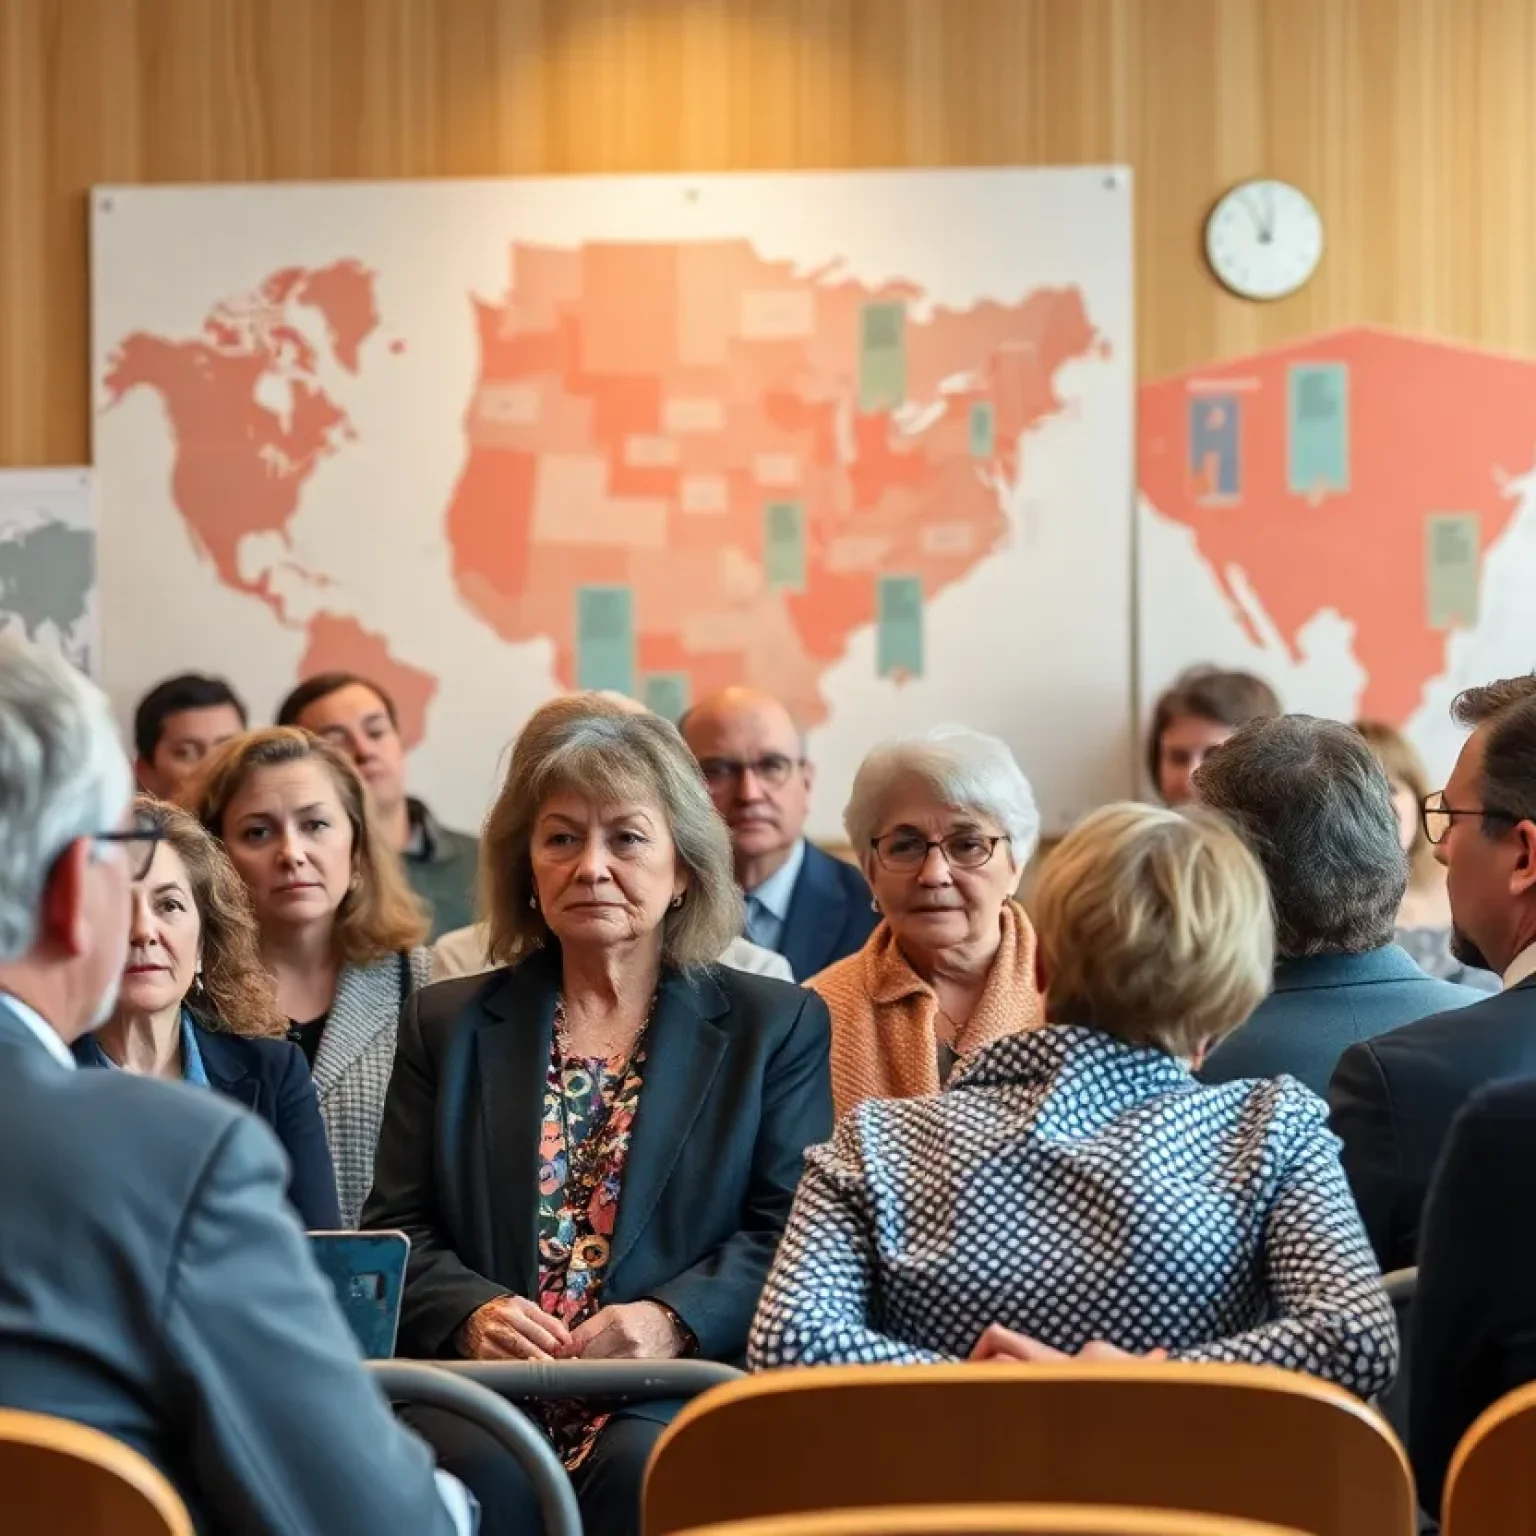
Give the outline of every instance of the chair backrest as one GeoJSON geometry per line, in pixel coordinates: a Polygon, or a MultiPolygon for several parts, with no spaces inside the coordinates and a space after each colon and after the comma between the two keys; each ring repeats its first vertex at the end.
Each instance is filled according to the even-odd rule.
{"type": "Polygon", "coordinates": [[[929,1505],[769,1517],[695,1528],[686,1536],[1306,1536],[1292,1529],[1259,1522],[1186,1512],[1099,1506],[1017,1505],[929,1505]]]}
{"type": "Polygon", "coordinates": [[[942,1503],[1109,1504],[1191,1511],[1266,1521],[1319,1536],[1410,1536],[1416,1527],[1413,1487],[1404,1451],[1380,1417],[1348,1393],[1314,1379],[1266,1367],[1138,1362],[1107,1364],[820,1368],[769,1373],[716,1389],[685,1407],[661,1439],[648,1470],[644,1499],[646,1536],[661,1536],[718,1521],[831,1509],[942,1503]]]}
{"type": "Polygon", "coordinates": [[[179,1495],[163,1475],[140,1454],[102,1432],[65,1420],[18,1410],[0,1409],[0,1506],[4,1531],[20,1536],[66,1531],[71,1536],[193,1536],[192,1524],[179,1495]]]}
{"type": "Polygon", "coordinates": [[[1509,1536],[1536,1528],[1536,1382],[1505,1395],[1485,1411],[1464,1435],[1453,1457],[1443,1496],[1442,1536],[1509,1536]]]}

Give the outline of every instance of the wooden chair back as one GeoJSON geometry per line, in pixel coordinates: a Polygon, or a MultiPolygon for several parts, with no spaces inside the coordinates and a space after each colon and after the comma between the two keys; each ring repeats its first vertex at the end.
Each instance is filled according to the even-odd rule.
{"type": "Polygon", "coordinates": [[[696,1528],[685,1536],[1305,1536],[1292,1529],[1251,1521],[1179,1511],[1084,1506],[1032,1505],[929,1505],[768,1517],[696,1528]]]}
{"type": "Polygon", "coordinates": [[[1505,1536],[1536,1530],[1536,1382],[1505,1395],[1484,1412],[1466,1433],[1455,1452],[1446,1481],[1442,1515],[1442,1536],[1505,1536]]]}
{"type": "Polygon", "coordinates": [[[1106,1364],[822,1368],[767,1373],[716,1389],[689,1404],[664,1433],[649,1467],[644,1496],[646,1536],[664,1536],[714,1522],[827,1510],[938,1503],[1112,1505],[1190,1511],[1263,1521],[1318,1536],[1413,1536],[1416,1504],[1406,1456],[1382,1418],[1350,1394],[1315,1379],[1265,1367],[1138,1362],[1106,1364]]]}
{"type": "Polygon", "coordinates": [[[55,1532],[78,1536],[193,1536],[193,1526],[179,1495],[160,1472],[135,1451],[99,1431],[65,1420],[23,1411],[0,1409],[0,1527],[10,1536],[51,1536],[55,1532]]]}

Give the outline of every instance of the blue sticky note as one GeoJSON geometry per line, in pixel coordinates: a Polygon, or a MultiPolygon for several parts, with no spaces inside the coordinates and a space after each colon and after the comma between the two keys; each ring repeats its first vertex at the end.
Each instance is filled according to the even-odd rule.
{"type": "Polygon", "coordinates": [[[989,458],[993,455],[995,442],[995,420],[993,403],[989,401],[976,401],[971,404],[969,414],[969,451],[973,458],[989,458]]]}
{"type": "Polygon", "coordinates": [[[642,700],[649,710],[675,724],[689,708],[691,693],[691,679],[686,672],[660,672],[647,674],[642,682],[642,700]]]}
{"type": "Polygon", "coordinates": [[[863,414],[894,410],[904,402],[906,395],[905,305],[899,301],[872,301],[864,304],[860,313],[859,410],[863,414]]]}
{"type": "Polygon", "coordinates": [[[1242,398],[1237,392],[1202,392],[1189,396],[1189,473],[1195,501],[1200,504],[1232,502],[1241,499],[1241,452],[1242,398]]]}
{"type": "Polygon", "coordinates": [[[1349,377],[1347,364],[1339,363],[1291,365],[1288,372],[1288,484],[1292,495],[1313,496],[1328,492],[1346,492],[1349,488],[1349,377]]]}
{"type": "Polygon", "coordinates": [[[805,518],[803,505],[798,502],[769,502],[764,509],[764,567],[769,587],[798,593],[804,591],[806,582],[805,538],[805,518]]]}
{"type": "Polygon", "coordinates": [[[577,588],[577,686],[584,690],[610,690],[629,695],[634,694],[635,662],[633,595],[628,586],[591,585],[577,588]]]}
{"type": "Polygon", "coordinates": [[[895,575],[879,577],[877,589],[877,672],[882,678],[897,675],[920,677],[923,672],[924,652],[922,579],[914,576],[895,575]]]}

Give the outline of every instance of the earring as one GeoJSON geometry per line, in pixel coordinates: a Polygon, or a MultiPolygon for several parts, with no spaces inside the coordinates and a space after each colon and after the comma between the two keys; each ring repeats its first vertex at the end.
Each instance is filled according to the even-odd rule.
{"type": "Polygon", "coordinates": [[[673,910],[677,910],[682,907],[684,898],[682,894],[676,894],[672,900],[670,905],[673,910]]]}
{"type": "Polygon", "coordinates": [[[531,910],[538,911],[538,899],[536,894],[531,894],[529,898],[528,905],[531,910]]]}
{"type": "Polygon", "coordinates": [[[877,898],[872,898],[870,905],[873,913],[877,915],[881,915],[881,909],[877,898]]]}

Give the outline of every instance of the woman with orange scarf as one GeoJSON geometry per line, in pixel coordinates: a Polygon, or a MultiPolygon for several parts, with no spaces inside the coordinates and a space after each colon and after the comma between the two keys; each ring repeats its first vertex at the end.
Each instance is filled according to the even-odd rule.
{"type": "Polygon", "coordinates": [[[1035,935],[1028,918],[1012,896],[1038,838],[1039,820],[1031,788],[1007,746],[997,738],[954,725],[880,744],[864,759],[843,818],[883,919],[863,948],[806,983],[828,1003],[832,1026],[832,1085],[838,1115],[869,1098],[904,1098],[938,1092],[958,1063],[1000,1036],[1037,1026],[1043,1017],[1035,973],[1035,935]]]}

